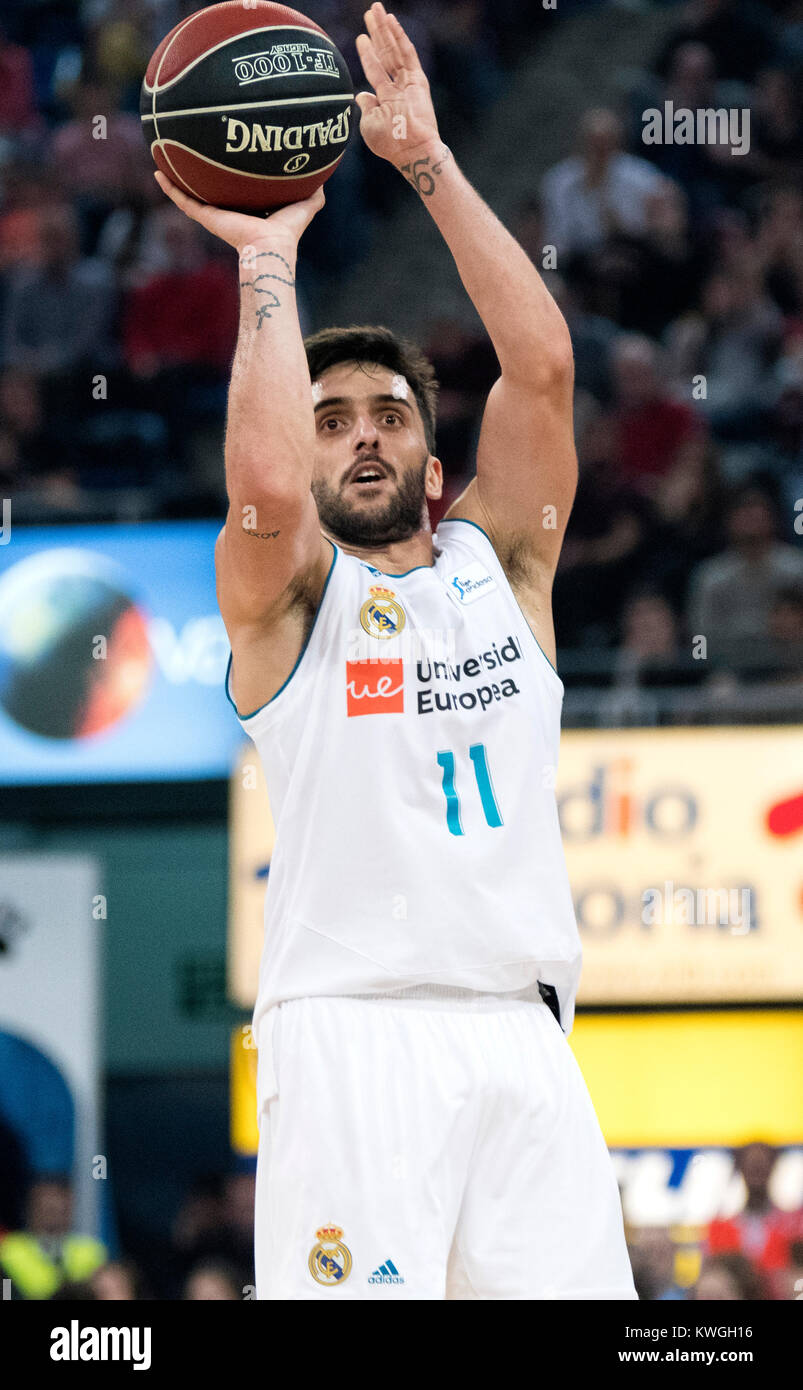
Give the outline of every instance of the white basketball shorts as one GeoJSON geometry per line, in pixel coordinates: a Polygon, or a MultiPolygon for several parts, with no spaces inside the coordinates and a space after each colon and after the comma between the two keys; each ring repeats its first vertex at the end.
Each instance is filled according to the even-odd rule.
{"type": "Polygon", "coordinates": [[[257,1040],[259,1141],[255,1217],[256,1297],[270,1300],[433,1299],[636,1299],[614,1171],[585,1082],[566,1038],[547,1004],[474,997],[467,1000],[307,997],[282,1003],[262,1017],[257,1040]]]}

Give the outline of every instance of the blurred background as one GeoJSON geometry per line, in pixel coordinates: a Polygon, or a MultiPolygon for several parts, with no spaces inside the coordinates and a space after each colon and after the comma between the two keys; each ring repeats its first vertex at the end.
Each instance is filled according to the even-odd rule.
{"type": "MultiPolygon", "coordinates": [[[[529,253],[564,311],[574,340],[579,488],[554,589],[559,671],[566,687],[558,799],[585,961],[572,1040],[615,1161],[637,1287],[643,1299],[786,1299],[803,1297],[803,763],[800,732],[803,698],[803,10],[799,0],[693,0],[691,4],[590,0],[402,0],[396,7],[429,76],[443,135],[467,175],[529,253]],[[642,141],[645,110],[675,108],[749,111],[749,148],[642,141]]],[[[239,1299],[253,1284],[253,1048],[248,1029],[273,831],[266,799],[243,803],[243,737],[222,690],[229,645],[215,603],[212,545],[226,512],[222,448],[227,379],[238,319],[233,254],[168,204],[156,186],[137,111],[141,77],[156,43],[197,4],[136,0],[5,0],[0,31],[0,681],[0,1277],[8,1298],[239,1299]]],[[[354,138],[300,247],[297,294],[304,333],[332,324],[384,323],[423,346],[441,381],[438,446],[448,482],[433,525],[470,478],[482,409],[499,364],[435,227],[406,183],[354,138]]],[[[300,7],[330,34],[365,89],[353,39],[362,28],[363,0],[308,0],[300,7]]]]}

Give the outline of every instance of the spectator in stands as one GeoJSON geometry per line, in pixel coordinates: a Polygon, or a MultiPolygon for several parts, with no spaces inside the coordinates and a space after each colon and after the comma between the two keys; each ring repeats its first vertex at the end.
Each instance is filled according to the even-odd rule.
{"type": "Polygon", "coordinates": [[[474,126],[482,114],[499,96],[503,79],[493,32],[486,23],[482,0],[441,0],[440,5],[428,7],[428,20],[433,40],[434,77],[448,93],[452,107],[461,119],[474,126]]]}
{"type": "Polygon", "coordinates": [[[254,1170],[229,1174],[224,1182],[223,1204],[224,1227],[228,1252],[232,1263],[247,1276],[247,1282],[253,1282],[255,1188],[256,1180],[254,1170]]]}
{"type": "MultiPolygon", "coordinates": [[[[93,65],[102,81],[122,90],[126,98],[126,109],[136,110],[143,74],[154,46],[153,40],[148,31],[149,9],[158,7],[146,6],[142,0],[104,0],[104,4],[94,11],[95,22],[91,34],[93,65]]],[[[160,17],[160,27],[166,31],[170,24],[160,17]]]]}
{"type": "Polygon", "coordinates": [[[754,245],[758,264],[764,276],[767,289],[784,314],[803,315],[803,237],[800,232],[803,225],[803,189],[795,185],[781,184],[766,190],[762,202],[761,212],[754,245]]]}
{"type": "Polygon", "coordinates": [[[171,205],[158,210],[153,220],[164,243],[167,265],[128,293],[123,313],[123,342],[125,361],[136,387],[131,404],[141,410],[157,410],[166,422],[170,452],[186,471],[193,463],[196,433],[210,426],[220,427],[225,409],[226,380],[235,345],[238,317],[237,264],[210,253],[201,228],[171,205]]]}
{"type": "Polygon", "coordinates": [[[108,1252],[99,1240],[72,1231],[72,1187],[67,1175],[38,1175],[29,1188],[25,1229],[7,1234],[0,1242],[0,1276],[11,1279],[12,1296],[21,1299],[49,1299],[64,1281],[88,1280],[94,1272],[108,1260],[108,1252]]]}
{"type": "Polygon", "coordinates": [[[199,1262],[191,1271],[186,1281],[182,1297],[186,1301],[239,1301],[253,1286],[253,1280],[250,1286],[242,1271],[226,1261],[218,1259],[199,1262]]]}
{"type": "Polygon", "coordinates": [[[654,522],[653,509],[647,498],[619,477],[616,467],[616,438],[610,416],[591,416],[578,440],[579,474],[578,487],[553,587],[553,607],[559,646],[611,646],[626,596],[644,577],[653,554],[654,522]]]}
{"type": "Polygon", "coordinates": [[[678,185],[665,181],[645,199],[646,226],[643,235],[620,232],[612,233],[602,245],[572,259],[569,272],[570,281],[578,286],[586,309],[612,321],[621,328],[657,336],[672,318],[692,308],[697,299],[707,263],[706,254],[695,245],[691,233],[685,194],[678,185]]]}
{"type": "Polygon", "coordinates": [[[790,72],[780,67],[769,67],[762,70],[757,76],[751,114],[751,149],[745,157],[751,175],[765,179],[785,180],[799,178],[803,172],[803,113],[798,84],[790,72]]]}
{"type": "Polygon", "coordinates": [[[3,454],[8,475],[29,480],[46,470],[52,461],[52,439],[48,437],[43,414],[39,379],[34,373],[9,366],[0,376],[0,429],[4,442],[3,454]]]}
{"type": "Polygon", "coordinates": [[[689,41],[697,41],[707,46],[715,56],[721,78],[749,83],[754,80],[758,71],[772,61],[777,49],[777,41],[772,13],[754,0],[693,0],[685,11],[681,22],[665,43],[654,64],[654,70],[660,75],[665,75],[677,48],[689,41]]]}
{"type": "Polygon", "coordinates": [[[766,1300],[772,1296],[767,1283],[746,1257],[740,1254],[725,1254],[705,1259],[696,1284],[689,1296],[693,1301],[755,1301],[766,1300]]]}
{"type": "Polygon", "coordinates": [[[223,1178],[215,1174],[198,1176],[186,1195],[176,1216],[171,1230],[172,1256],[175,1277],[183,1282],[192,1266],[200,1259],[218,1251],[220,1231],[224,1224],[223,1211],[223,1178]]]}
{"type": "Polygon", "coordinates": [[[743,1146],[735,1155],[736,1168],[743,1178],[747,1195],[744,1209],[732,1218],[715,1220],[710,1223],[707,1238],[707,1251],[714,1256],[734,1252],[748,1257],[764,1274],[771,1275],[787,1267],[791,1262],[790,1243],[803,1238],[803,1208],[794,1213],[777,1208],[769,1193],[769,1183],[777,1153],[768,1143],[756,1142],[743,1146]]]}
{"type": "Polygon", "coordinates": [[[721,477],[719,449],[703,431],[690,436],[679,449],[674,467],[657,483],[653,496],[657,525],[656,540],[650,573],[654,583],[659,584],[679,612],[684,610],[690,570],[722,549],[726,539],[723,523],[723,504],[726,491],[721,477]]]}
{"type": "Polygon", "coordinates": [[[783,1300],[799,1300],[803,1294],[803,1238],[791,1240],[789,1250],[790,1262],[787,1268],[776,1273],[772,1278],[772,1282],[776,1299],[783,1300]]]}
{"type": "Polygon", "coordinates": [[[599,245],[614,231],[623,231],[642,236],[647,226],[646,199],[662,184],[662,175],[645,159],[623,152],[623,123],[613,110],[595,107],[585,112],[580,125],[580,152],[561,161],[550,169],[543,178],[541,187],[544,215],[545,243],[556,247],[558,259],[557,269],[563,269],[563,258],[599,245]]]}
{"type": "Polygon", "coordinates": [[[696,403],[718,437],[742,439],[754,437],[765,418],[770,399],[771,370],[781,345],[783,315],[765,291],[759,266],[711,274],[703,288],[699,310],[675,321],[668,330],[667,337],[671,377],[679,391],[691,392],[692,379],[704,376],[705,392],[696,403]]]}
{"type": "MultiPolygon", "coordinates": [[[[610,420],[614,436],[614,454],[622,480],[648,495],[654,495],[661,481],[679,462],[685,445],[701,430],[701,425],[691,405],[671,397],[665,385],[665,369],[660,348],[645,335],[623,334],[615,343],[612,350],[614,397],[610,420]]],[[[691,382],[689,378],[686,394],[691,395],[691,382]]]]}
{"type": "Polygon", "coordinates": [[[97,252],[113,269],[121,289],[126,292],[145,284],[155,275],[170,269],[171,256],[167,226],[164,217],[164,197],[153,177],[153,169],[147,169],[119,202],[104,223],[98,239],[97,252]]]}
{"type": "Polygon", "coordinates": [[[799,525],[803,499],[803,373],[797,381],[797,370],[786,374],[787,380],[781,385],[769,417],[766,435],[761,441],[729,450],[734,476],[755,475],[771,478],[780,495],[780,539],[796,544],[795,524],[799,525]]]}
{"type": "Polygon", "coordinates": [[[5,458],[22,485],[29,486],[49,476],[61,476],[75,467],[78,461],[74,441],[59,428],[60,422],[52,418],[45,409],[40,379],[36,374],[23,368],[9,367],[0,374],[0,433],[6,442],[5,458]]]}
{"type": "MultiPolygon", "coordinates": [[[[12,273],[2,323],[2,363],[49,377],[65,377],[86,366],[101,372],[113,358],[110,333],[115,304],[114,282],[109,270],[101,261],[80,257],[76,218],[72,209],[63,205],[40,210],[39,219],[41,254],[37,267],[21,267],[12,273]]],[[[88,379],[83,389],[88,398],[90,387],[88,379]]]]}
{"type": "Polygon", "coordinates": [[[571,335],[575,372],[575,393],[587,393],[602,404],[608,404],[612,397],[611,355],[612,345],[622,331],[612,319],[584,308],[584,283],[579,276],[568,279],[548,271],[545,275],[549,289],[563,314],[571,335]]]}
{"type": "Polygon", "coordinates": [[[645,665],[655,664],[670,665],[680,656],[676,615],[665,597],[657,592],[649,590],[632,595],[625,606],[621,625],[622,637],[619,654],[623,659],[622,664],[631,671],[645,665]]]}
{"type": "Polygon", "coordinates": [[[73,87],[70,100],[74,118],[58,128],[53,135],[49,155],[58,185],[65,196],[74,203],[80,219],[82,251],[86,254],[94,254],[100,229],[106,217],[136,183],[149,158],[139,116],[119,110],[113,87],[84,79],[73,87]]]}
{"type": "Polygon", "coordinates": [[[176,369],[205,369],[222,378],[230,366],[236,336],[238,307],[236,273],[230,261],[209,254],[202,229],[172,206],[163,207],[154,216],[154,230],[163,239],[165,266],[129,294],[124,310],[123,333],[124,348],[128,369],[138,377],[152,379],[176,369]]]}
{"type": "Polygon", "coordinates": [[[0,140],[15,142],[26,135],[34,134],[41,125],[35,102],[32,57],[27,49],[10,41],[0,25],[0,140]]]}
{"type": "Polygon", "coordinates": [[[770,616],[770,636],[780,645],[784,644],[797,645],[803,653],[803,583],[780,588],[775,596],[770,616]]]}
{"type": "Polygon", "coordinates": [[[803,554],[793,546],[777,541],[777,517],[773,503],[767,492],[754,485],[746,485],[732,497],[726,513],[728,544],[724,551],[699,565],[692,575],[688,605],[688,628],[691,633],[706,636],[710,650],[722,650],[740,643],[749,644],[768,637],[772,607],[778,590],[790,584],[799,584],[803,578],[803,554]]]}
{"type": "Polygon", "coordinates": [[[89,1282],[96,1298],[105,1301],[138,1301],[147,1297],[141,1273],[131,1260],[116,1260],[103,1265],[94,1274],[89,1282]]]}
{"type": "MultiPolygon", "coordinates": [[[[738,194],[754,176],[746,166],[750,154],[732,155],[729,137],[729,122],[725,130],[716,129],[717,140],[695,140],[689,143],[665,139],[657,143],[643,143],[644,155],[669,178],[681,184],[688,198],[692,222],[695,227],[715,208],[738,194]]],[[[713,52],[700,41],[689,41],[679,45],[671,55],[665,84],[651,94],[652,99],[647,108],[665,112],[667,102],[672,112],[744,109],[748,92],[718,81],[716,61],[713,52]]]]}
{"type": "Polygon", "coordinates": [[[0,278],[0,308],[5,300],[3,291],[6,281],[4,273],[21,266],[37,266],[41,259],[40,208],[52,203],[52,192],[38,167],[34,167],[22,161],[7,164],[4,173],[4,195],[0,204],[0,278]]]}
{"type": "Polygon", "coordinates": [[[199,1178],[185,1200],[173,1226],[173,1278],[182,1285],[190,1276],[190,1271],[201,1262],[220,1261],[236,1268],[240,1279],[237,1296],[243,1283],[253,1282],[254,1173],[233,1173],[224,1177],[216,1175],[199,1178]]]}
{"type": "Polygon", "coordinates": [[[675,1247],[666,1227],[643,1227],[636,1234],[629,1248],[634,1278],[640,1301],[673,1301],[684,1300],[686,1295],[675,1279],[675,1247]]]}

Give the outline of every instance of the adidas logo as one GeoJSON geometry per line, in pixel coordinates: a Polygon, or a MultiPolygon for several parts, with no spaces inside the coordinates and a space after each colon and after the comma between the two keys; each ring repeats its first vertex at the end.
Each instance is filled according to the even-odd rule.
{"type": "Polygon", "coordinates": [[[369,1276],[368,1282],[372,1284],[404,1284],[405,1280],[398,1272],[391,1260],[387,1260],[369,1276]]]}

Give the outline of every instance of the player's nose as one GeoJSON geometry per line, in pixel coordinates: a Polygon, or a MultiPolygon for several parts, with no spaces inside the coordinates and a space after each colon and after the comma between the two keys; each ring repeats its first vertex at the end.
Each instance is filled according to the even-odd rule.
{"type": "Polygon", "coordinates": [[[375,421],[369,416],[358,415],[354,427],[353,444],[355,449],[365,445],[374,445],[378,440],[378,431],[375,421]]]}

